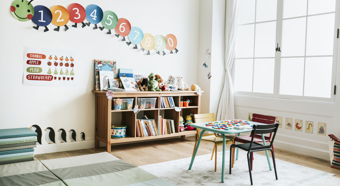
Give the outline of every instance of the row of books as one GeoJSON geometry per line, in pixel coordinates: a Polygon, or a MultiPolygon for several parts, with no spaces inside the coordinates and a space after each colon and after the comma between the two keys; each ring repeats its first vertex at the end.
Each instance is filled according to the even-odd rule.
{"type": "Polygon", "coordinates": [[[173,97],[161,97],[161,108],[173,108],[175,107],[175,103],[173,97]]]}
{"type": "Polygon", "coordinates": [[[163,119],[162,116],[159,116],[159,121],[158,126],[156,123],[154,119],[137,119],[136,122],[136,136],[139,137],[158,136],[158,135],[171,134],[176,132],[175,129],[175,125],[174,120],[170,119],[163,119]]]}

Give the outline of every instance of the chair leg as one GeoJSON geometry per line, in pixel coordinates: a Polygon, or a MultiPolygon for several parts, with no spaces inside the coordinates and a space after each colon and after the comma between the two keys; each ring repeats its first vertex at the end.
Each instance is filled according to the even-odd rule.
{"type": "Polygon", "coordinates": [[[215,144],[215,172],[217,172],[217,144],[215,144]]]}
{"type": "Polygon", "coordinates": [[[278,179],[276,168],[275,158],[274,153],[272,149],[270,149],[270,150],[272,154],[272,156],[274,168],[276,179],[277,181],[278,179]]]}
{"type": "Polygon", "coordinates": [[[211,161],[213,159],[214,151],[215,151],[216,143],[214,143],[213,152],[212,150],[211,161]]]}
{"type": "Polygon", "coordinates": [[[252,175],[251,170],[251,157],[250,156],[251,152],[248,152],[247,155],[248,165],[249,173],[250,177],[251,185],[253,185],[252,175]]]}
{"type": "MultiPolygon", "coordinates": [[[[234,166],[235,158],[235,148],[233,148],[232,151],[232,159],[233,157],[232,162],[232,168],[234,166]]],[[[235,145],[235,141],[233,141],[233,145],[235,145]]]]}
{"type": "Polygon", "coordinates": [[[230,156],[229,169],[229,174],[231,174],[232,162],[234,157],[232,155],[234,151],[234,147],[233,149],[234,145],[233,143],[230,147],[230,156]]]}
{"type": "Polygon", "coordinates": [[[272,144],[272,149],[274,153],[274,146],[272,144]]]}
{"type": "Polygon", "coordinates": [[[251,171],[253,171],[253,161],[254,159],[253,152],[251,152],[251,171]]]}

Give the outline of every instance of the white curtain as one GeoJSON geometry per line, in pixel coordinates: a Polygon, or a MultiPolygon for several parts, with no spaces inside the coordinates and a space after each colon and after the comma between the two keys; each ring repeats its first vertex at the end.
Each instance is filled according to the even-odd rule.
{"type": "Polygon", "coordinates": [[[226,23],[225,28],[225,59],[224,66],[225,70],[224,83],[217,112],[217,120],[222,120],[235,119],[234,106],[234,102],[233,85],[232,78],[231,74],[235,59],[235,44],[236,40],[237,18],[237,0],[226,0],[225,19],[226,23]]]}

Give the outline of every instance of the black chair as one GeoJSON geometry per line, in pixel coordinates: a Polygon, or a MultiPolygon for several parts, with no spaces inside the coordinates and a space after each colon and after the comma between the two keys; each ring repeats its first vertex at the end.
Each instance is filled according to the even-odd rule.
{"type": "Polygon", "coordinates": [[[274,141],[279,125],[277,122],[276,124],[256,125],[253,126],[253,130],[251,134],[252,138],[251,139],[251,143],[238,144],[234,145],[236,144],[231,145],[230,150],[230,157],[229,170],[229,174],[231,174],[232,156],[232,148],[236,147],[246,151],[248,151],[247,156],[249,172],[250,177],[251,185],[253,185],[251,169],[252,152],[270,150],[272,154],[274,168],[275,172],[276,180],[278,180],[276,168],[275,159],[274,153],[272,149],[272,145],[274,141]],[[268,133],[273,133],[270,145],[266,144],[267,145],[263,145],[258,143],[254,143],[254,138],[257,133],[258,135],[265,134],[270,134],[268,133]]]}

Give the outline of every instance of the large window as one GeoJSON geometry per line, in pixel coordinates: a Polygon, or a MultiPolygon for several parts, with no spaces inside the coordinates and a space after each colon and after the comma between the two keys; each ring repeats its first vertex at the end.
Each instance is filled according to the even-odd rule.
{"type": "Polygon", "coordinates": [[[236,91],[268,96],[304,99],[313,99],[332,100],[335,83],[338,35],[338,9],[336,4],[336,0],[238,0],[238,22],[236,46],[236,56],[234,68],[234,86],[236,91]]]}

